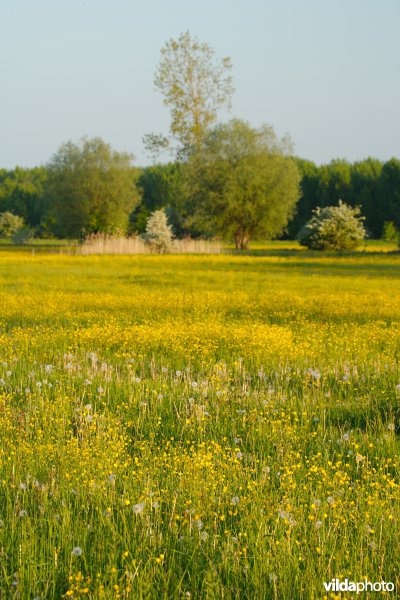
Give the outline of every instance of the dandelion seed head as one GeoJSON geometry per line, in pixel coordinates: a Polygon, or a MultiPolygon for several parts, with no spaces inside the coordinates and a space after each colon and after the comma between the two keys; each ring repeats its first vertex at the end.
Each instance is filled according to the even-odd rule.
{"type": "Polygon", "coordinates": [[[321,375],[318,369],[309,368],[307,371],[308,376],[316,380],[319,380],[321,377],[321,375]]]}
{"type": "Polygon", "coordinates": [[[136,514],[140,514],[143,512],[144,508],[144,503],[138,503],[133,505],[132,509],[135,515],[136,514]]]}

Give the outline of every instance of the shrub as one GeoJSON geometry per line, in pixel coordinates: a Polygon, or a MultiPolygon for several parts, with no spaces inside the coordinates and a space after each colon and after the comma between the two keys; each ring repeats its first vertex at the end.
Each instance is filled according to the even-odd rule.
{"type": "Polygon", "coordinates": [[[4,212],[0,214],[0,237],[3,238],[11,239],[18,230],[24,227],[24,222],[23,218],[14,214],[10,212],[4,212]]]}
{"type": "Polygon", "coordinates": [[[33,238],[33,233],[32,229],[26,226],[22,226],[24,227],[20,227],[17,231],[15,231],[12,237],[12,242],[17,245],[23,245],[33,238]]]}
{"type": "Polygon", "coordinates": [[[362,241],[365,237],[366,233],[363,222],[364,218],[360,213],[360,207],[352,207],[339,200],[339,206],[317,207],[313,212],[313,216],[306,224],[299,234],[298,239],[301,244],[313,250],[332,250],[339,251],[355,249],[362,241]]]}
{"type": "Polygon", "coordinates": [[[391,221],[386,221],[384,224],[382,239],[389,242],[394,242],[399,240],[399,233],[396,228],[393,222],[391,221]]]}
{"type": "Polygon", "coordinates": [[[173,243],[172,238],[173,238],[171,226],[168,223],[166,215],[163,209],[153,212],[148,219],[144,236],[145,242],[150,246],[151,250],[160,253],[165,253],[171,251],[173,243]]]}

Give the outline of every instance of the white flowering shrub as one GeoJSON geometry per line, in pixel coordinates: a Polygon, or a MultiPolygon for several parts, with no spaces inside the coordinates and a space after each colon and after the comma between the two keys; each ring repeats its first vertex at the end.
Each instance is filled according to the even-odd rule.
{"type": "Polygon", "coordinates": [[[146,229],[144,236],[145,242],[150,246],[152,250],[158,253],[165,253],[171,251],[173,244],[173,236],[171,226],[168,224],[167,217],[163,209],[155,211],[151,214],[147,222],[146,229]]]}
{"type": "Polygon", "coordinates": [[[0,214],[0,238],[12,238],[16,232],[24,227],[24,222],[23,218],[14,214],[10,212],[4,212],[0,214]]]}
{"type": "Polygon", "coordinates": [[[318,207],[313,211],[313,216],[299,233],[298,238],[300,244],[314,250],[333,250],[337,251],[352,250],[359,246],[366,234],[363,222],[364,218],[360,213],[360,208],[348,206],[340,200],[338,206],[318,207]]]}

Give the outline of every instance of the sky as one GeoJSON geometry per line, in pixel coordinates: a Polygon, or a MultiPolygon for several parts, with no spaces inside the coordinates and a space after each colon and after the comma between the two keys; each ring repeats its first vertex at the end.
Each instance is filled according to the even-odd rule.
{"type": "Polygon", "coordinates": [[[160,58],[160,50],[166,41],[187,30],[201,41],[209,44],[219,57],[229,56],[232,61],[235,90],[231,113],[220,118],[239,117],[257,127],[265,123],[271,124],[279,136],[290,133],[296,155],[322,163],[338,158],[354,161],[373,156],[384,161],[400,153],[400,0],[167,0],[0,0],[0,168],[30,167],[46,163],[63,143],[70,140],[78,142],[82,136],[100,136],[116,150],[134,153],[137,165],[149,164],[141,138],[148,133],[168,133],[169,112],[153,82],[155,70],[160,58]]]}

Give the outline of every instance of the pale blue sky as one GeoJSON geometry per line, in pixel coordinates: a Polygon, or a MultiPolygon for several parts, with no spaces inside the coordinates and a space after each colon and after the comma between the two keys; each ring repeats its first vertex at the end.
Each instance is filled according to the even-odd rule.
{"type": "Polygon", "coordinates": [[[400,0],[199,0],[195,3],[184,0],[0,0],[0,167],[33,166],[46,162],[62,143],[70,139],[76,141],[84,135],[100,135],[116,149],[135,153],[137,165],[147,163],[141,137],[146,133],[168,131],[169,114],[152,82],[160,50],[165,41],[187,29],[201,40],[209,43],[219,55],[232,57],[235,90],[232,115],[246,119],[256,126],[265,122],[271,124],[280,136],[288,132],[294,141],[296,154],[320,163],[339,157],[355,160],[370,156],[386,159],[400,154],[400,0]]]}

